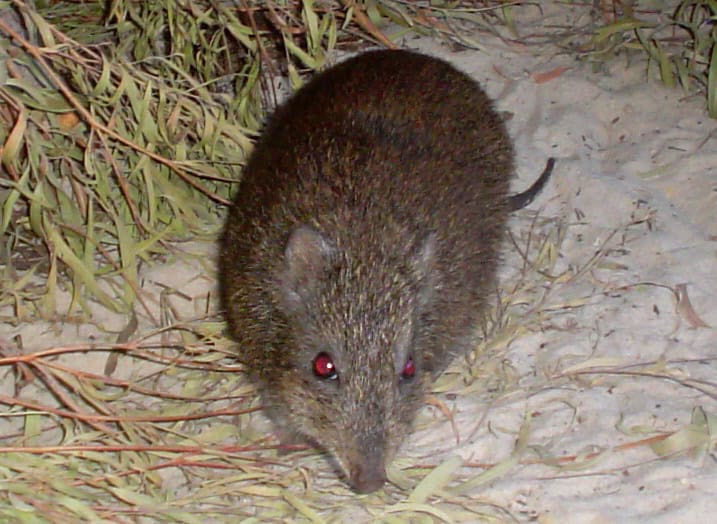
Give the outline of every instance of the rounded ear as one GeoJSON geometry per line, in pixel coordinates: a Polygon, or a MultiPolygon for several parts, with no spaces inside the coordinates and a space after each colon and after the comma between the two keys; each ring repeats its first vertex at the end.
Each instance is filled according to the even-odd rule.
{"type": "Polygon", "coordinates": [[[328,269],[335,250],[334,246],[319,232],[309,226],[301,225],[294,229],[290,235],[284,253],[284,266],[281,275],[281,287],[282,297],[286,305],[292,309],[295,309],[308,299],[315,289],[318,282],[328,269]]]}

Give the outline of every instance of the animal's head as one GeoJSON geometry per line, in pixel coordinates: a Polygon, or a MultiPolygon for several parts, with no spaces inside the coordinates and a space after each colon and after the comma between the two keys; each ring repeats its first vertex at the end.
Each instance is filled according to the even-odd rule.
{"type": "Polygon", "coordinates": [[[287,344],[291,346],[290,358],[277,383],[270,387],[275,393],[272,401],[282,403],[293,430],[310,438],[332,454],[356,491],[371,492],[381,487],[386,479],[385,468],[409,430],[430,380],[430,373],[424,367],[422,349],[428,342],[424,325],[428,320],[427,306],[433,292],[432,269],[436,241],[431,234],[413,246],[393,252],[409,252],[408,256],[399,257],[368,248],[357,250],[338,245],[314,228],[300,225],[290,234],[276,278],[277,302],[287,322],[287,344]]]}

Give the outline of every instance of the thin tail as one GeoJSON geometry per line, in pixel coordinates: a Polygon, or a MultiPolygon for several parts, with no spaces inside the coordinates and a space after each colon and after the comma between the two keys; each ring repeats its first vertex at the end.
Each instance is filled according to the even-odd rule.
{"type": "Polygon", "coordinates": [[[550,177],[556,160],[552,157],[547,160],[546,165],[541,175],[533,184],[530,188],[523,192],[513,195],[508,198],[508,207],[511,212],[521,209],[530,204],[537,195],[542,189],[550,177]]]}

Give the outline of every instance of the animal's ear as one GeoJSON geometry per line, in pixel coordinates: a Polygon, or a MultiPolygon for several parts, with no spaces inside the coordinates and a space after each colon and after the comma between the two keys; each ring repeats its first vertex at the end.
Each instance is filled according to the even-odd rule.
{"type": "Polygon", "coordinates": [[[423,306],[431,299],[435,285],[435,273],[434,268],[436,260],[437,240],[434,232],[428,234],[413,254],[411,261],[413,270],[418,278],[420,285],[418,299],[423,306]]]}
{"type": "Polygon", "coordinates": [[[306,225],[301,225],[292,231],[286,245],[284,255],[284,267],[281,276],[281,289],[285,305],[291,309],[296,309],[311,296],[318,282],[328,269],[335,251],[334,246],[321,233],[306,225]]]}

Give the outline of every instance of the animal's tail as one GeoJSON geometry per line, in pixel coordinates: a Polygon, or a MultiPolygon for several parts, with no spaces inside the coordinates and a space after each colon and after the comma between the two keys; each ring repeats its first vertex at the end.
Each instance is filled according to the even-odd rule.
{"type": "Polygon", "coordinates": [[[523,192],[510,196],[508,200],[508,205],[511,212],[518,210],[530,204],[537,195],[542,189],[551,176],[555,162],[555,158],[549,158],[543,171],[539,178],[536,180],[530,188],[523,192]]]}

